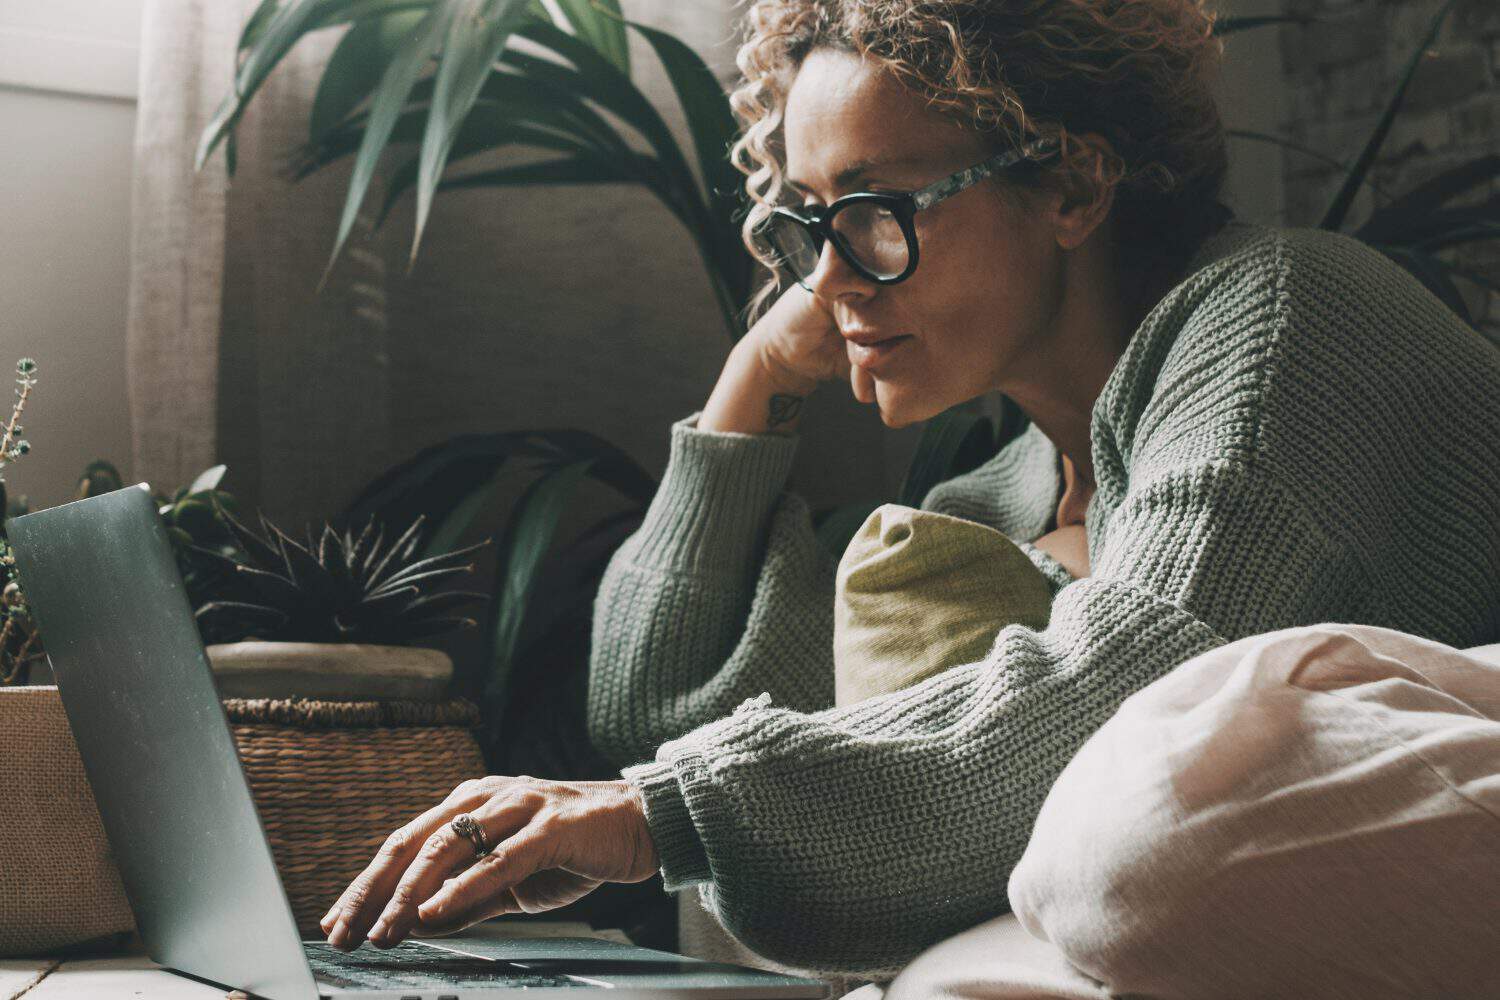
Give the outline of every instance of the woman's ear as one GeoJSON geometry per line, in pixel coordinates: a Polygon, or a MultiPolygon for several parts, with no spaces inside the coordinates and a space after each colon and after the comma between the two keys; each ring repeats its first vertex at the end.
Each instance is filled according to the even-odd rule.
{"type": "Polygon", "coordinates": [[[1091,132],[1069,137],[1071,141],[1090,147],[1101,166],[1099,176],[1083,177],[1067,174],[1060,182],[1051,199],[1051,220],[1059,246],[1069,251],[1081,246],[1106,218],[1112,206],[1115,184],[1112,171],[1103,168],[1114,156],[1113,147],[1103,135],[1091,132]]]}

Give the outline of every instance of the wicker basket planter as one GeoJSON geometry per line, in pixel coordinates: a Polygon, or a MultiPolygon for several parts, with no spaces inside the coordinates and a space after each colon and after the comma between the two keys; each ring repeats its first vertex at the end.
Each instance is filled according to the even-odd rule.
{"type": "Polygon", "coordinates": [[[225,698],[224,704],[249,782],[301,934],[321,937],[318,921],[352,879],[369,863],[388,834],[444,798],[460,781],[485,775],[484,763],[471,729],[478,723],[478,710],[468,701],[328,701],[225,698]]]}
{"type": "Polygon", "coordinates": [[[247,641],[207,647],[240,756],[299,928],[303,936],[322,936],[317,922],[353,878],[368,864],[388,834],[444,798],[459,782],[486,773],[473,729],[480,720],[474,704],[443,698],[452,676],[452,662],[444,652],[414,647],[247,641]]]}

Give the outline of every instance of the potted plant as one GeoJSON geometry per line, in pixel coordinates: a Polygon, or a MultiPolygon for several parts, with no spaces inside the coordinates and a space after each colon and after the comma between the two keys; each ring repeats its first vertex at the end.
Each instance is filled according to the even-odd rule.
{"type": "Polygon", "coordinates": [[[300,544],[261,515],[265,538],[257,535],[216,502],[215,512],[239,545],[235,556],[194,545],[190,547],[219,572],[207,598],[195,612],[223,696],[244,698],[405,699],[436,701],[446,694],[453,666],[444,652],[412,645],[417,640],[476,625],[475,619],[452,615],[461,606],[488,598],[485,593],[437,589],[439,584],[475,569],[464,560],[490,542],[414,560],[425,518],[419,517],[390,545],[372,516],[357,537],[325,524],[320,537],[300,544]]]}
{"type": "Polygon", "coordinates": [[[233,555],[194,544],[187,547],[203,562],[208,580],[195,614],[250,785],[301,932],[316,936],[319,917],[378,849],[385,835],[448,794],[461,781],[485,774],[483,757],[473,734],[480,716],[473,702],[448,696],[453,664],[445,653],[413,644],[450,630],[474,627],[475,620],[454,613],[487,594],[438,588],[474,569],[468,558],[490,542],[416,559],[424,519],[418,518],[391,543],[373,517],[357,535],[328,525],[299,543],[261,514],[262,536],[248,528],[214,498],[212,510],[236,543],[233,555]]]}

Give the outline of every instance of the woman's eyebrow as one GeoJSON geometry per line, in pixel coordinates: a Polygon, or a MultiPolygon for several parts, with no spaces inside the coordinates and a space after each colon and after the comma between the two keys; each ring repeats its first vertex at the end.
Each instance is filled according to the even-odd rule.
{"type": "MultiPolygon", "coordinates": [[[[843,168],[833,177],[832,190],[837,191],[845,189],[862,176],[878,167],[884,169],[900,166],[907,166],[922,161],[921,157],[910,156],[887,159],[862,159],[853,162],[843,168]]],[[[787,176],[786,183],[803,194],[812,193],[805,183],[787,176]]]]}

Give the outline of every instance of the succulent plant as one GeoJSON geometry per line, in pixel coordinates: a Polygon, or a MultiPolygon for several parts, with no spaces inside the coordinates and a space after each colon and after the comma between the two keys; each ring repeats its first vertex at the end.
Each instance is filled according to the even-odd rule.
{"type": "Polygon", "coordinates": [[[435,585],[475,569],[463,559],[492,540],[413,562],[425,516],[419,516],[392,545],[384,547],[384,529],[373,516],[357,538],[349,531],[338,533],[327,522],[316,540],[309,526],[306,546],[291,538],[260,514],[264,539],[237,520],[214,499],[214,509],[237,540],[248,562],[243,562],[206,548],[193,546],[202,557],[222,570],[209,599],[195,610],[205,642],[231,642],[249,638],[289,641],[401,644],[477,624],[474,619],[451,614],[471,601],[487,601],[487,594],[465,591],[432,592],[435,585]]]}

